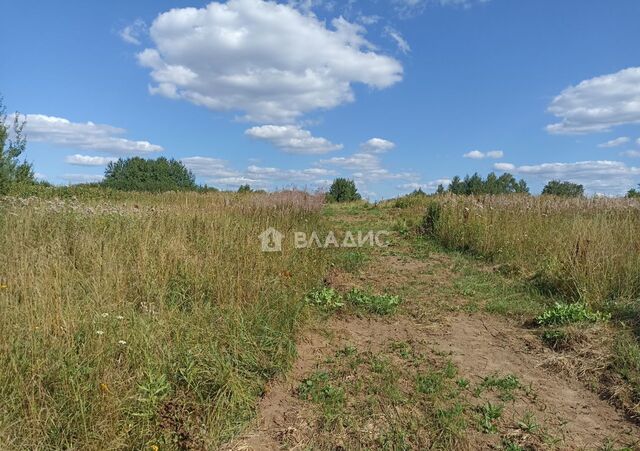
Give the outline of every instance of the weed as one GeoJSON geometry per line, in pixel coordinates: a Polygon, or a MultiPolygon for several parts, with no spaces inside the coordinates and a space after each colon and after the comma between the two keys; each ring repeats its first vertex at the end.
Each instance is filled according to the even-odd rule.
{"type": "Polygon", "coordinates": [[[354,288],[346,294],[346,300],[353,305],[375,314],[384,315],[392,314],[400,303],[400,297],[386,294],[382,295],[374,295],[356,288],[354,288]]]}
{"type": "Polygon", "coordinates": [[[534,415],[530,412],[526,412],[522,420],[518,421],[517,425],[521,430],[530,434],[536,432],[539,428],[539,426],[534,415]]]}
{"type": "Polygon", "coordinates": [[[584,304],[580,303],[566,304],[556,303],[553,307],[547,310],[537,317],[536,321],[540,326],[561,325],[582,322],[589,322],[591,323],[610,320],[611,315],[596,311],[592,311],[584,304]]]}
{"type": "Polygon", "coordinates": [[[487,433],[498,433],[497,424],[497,420],[501,418],[503,410],[503,406],[499,405],[495,405],[489,402],[477,408],[480,415],[480,428],[482,432],[487,433]]]}
{"type": "Polygon", "coordinates": [[[305,296],[305,301],[310,304],[320,308],[326,311],[332,311],[340,309],[345,305],[341,295],[334,289],[329,287],[323,287],[312,291],[305,296]]]}
{"type": "Polygon", "coordinates": [[[509,401],[514,399],[512,392],[516,389],[521,388],[520,380],[514,375],[509,375],[502,377],[495,375],[491,375],[485,377],[480,385],[476,390],[476,396],[479,396],[482,391],[486,389],[493,390],[498,390],[500,393],[499,397],[503,401],[509,401]]]}

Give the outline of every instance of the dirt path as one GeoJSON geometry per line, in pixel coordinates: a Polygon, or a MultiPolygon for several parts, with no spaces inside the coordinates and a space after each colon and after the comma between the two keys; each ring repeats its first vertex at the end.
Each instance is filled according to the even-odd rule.
{"type": "Polygon", "coordinates": [[[395,255],[377,256],[359,273],[336,272],[327,280],[328,284],[343,292],[353,286],[372,287],[379,291],[403,291],[407,299],[398,314],[386,317],[346,313],[335,314],[315,330],[309,331],[298,343],[298,358],[288,376],[271,382],[258,407],[258,417],[253,427],[226,448],[238,450],[288,449],[425,448],[429,446],[447,449],[610,449],[614,446],[637,446],[640,429],[627,421],[622,414],[578,380],[559,373],[546,364],[553,353],[533,332],[517,322],[501,316],[441,307],[440,292],[452,284],[453,264],[446,254],[433,254],[427,260],[395,255]],[[323,384],[313,402],[300,395],[304,384],[323,384]],[[336,415],[330,394],[338,391],[345,396],[336,415]],[[378,366],[367,366],[370,361],[384,363],[384,368],[378,372],[378,366]]]}

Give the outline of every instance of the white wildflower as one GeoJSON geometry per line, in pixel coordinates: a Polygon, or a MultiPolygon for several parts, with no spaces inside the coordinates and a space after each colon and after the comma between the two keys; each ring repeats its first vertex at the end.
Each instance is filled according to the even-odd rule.
{"type": "Polygon", "coordinates": [[[123,340],[119,340],[118,342],[119,344],[124,346],[125,344],[126,346],[127,342],[123,340]]]}
{"type": "Polygon", "coordinates": [[[96,333],[98,335],[103,335],[104,333],[105,332],[101,330],[97,330],[96,333]]]}
{"type": "Polygon", "coordinates": [[[104,318],[106,318],[110,315],[107,313],[102,313],[102,315],[100,315],[104,318]]]}

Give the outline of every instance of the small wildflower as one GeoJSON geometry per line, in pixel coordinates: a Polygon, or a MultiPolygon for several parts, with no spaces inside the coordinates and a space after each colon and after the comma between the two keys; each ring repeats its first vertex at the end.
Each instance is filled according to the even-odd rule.
{"type": "Polygon", "coordinates": [[[101,316],[104,318],[106,318],[110,315],[109,314],[105,312],[104,314],[103,312],[101,316]]]}
{"type": "Polygon", "coordinates": [[[126,346],[127,342],[123,340],[119,340],[118,342],[119,344],[124,346],[125,344],[126,346]]]}
{"type": "Polygon", "coordinates": [[[100,383],[100,389],[101,391],[106,393],[110,393],[110,391],[109,386],[105,383],[100,383]]]}
{"type": "Polygon", "coordinates": [[[123,320],[125,318],[121,315],[119,315],[115,317],[117,318],[115,319],[119,320],[123,320]]]}
{"type": "Polygon", "coordinates": [[[159,447],[156,445],[150,445],[150,450],[153,451],[159,451],[159,447]]]}
{"type": "Polygon", "coordinates": [[[102,335],[104,334],[104,331],[100,330],[98,330],[97,329],[96,334],[101,336],[102,335]]]}
{"type": "Polygon", "coordinates": [[[0,289],[6,289],[9,287],[5,284],[0,284],[0,289]]]}

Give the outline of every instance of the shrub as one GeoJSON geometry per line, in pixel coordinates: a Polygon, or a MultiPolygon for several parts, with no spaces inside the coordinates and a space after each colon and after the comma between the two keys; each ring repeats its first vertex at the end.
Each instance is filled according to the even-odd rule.
{"type": "Polygon", "coordinates": [[[334,180],[326,197],[328,202],[350,202],[360,200],[361,196],[358,192],[354,181],[343,178],[338,178],[334,180]]]}
{"type": "Polygon", "coordinates": [[[154,160],[136,157],[110,162],[105,171],[105,177],[101,185],[110,188],[126,191],[137,191],[158,192],[196,190],[195,176],[185,167],[183,163],[174,159],[169,160],[163,157],[154,160]]]}
{"type": "Polygon", "coordinates": [[[569,182],[564,182],[556,180],[552,180],[546,184],[542,192],[543,195],[553,195],[565,197],[584,197],[584,189],[583,185],[573,183],[569,182]]]}
{"type": "Polygon", "coordinates": [[[638,184],[638,189],[632,189],[628,191],[627,196],[629,198],[640,198],[640,184],[638,184]]]}

